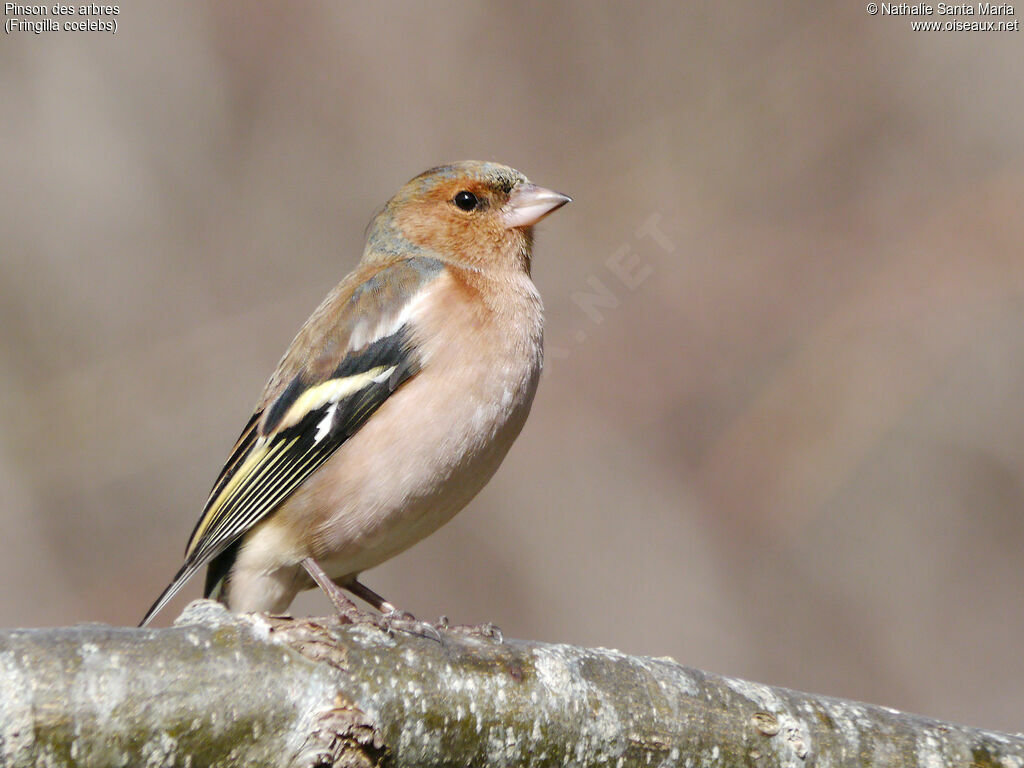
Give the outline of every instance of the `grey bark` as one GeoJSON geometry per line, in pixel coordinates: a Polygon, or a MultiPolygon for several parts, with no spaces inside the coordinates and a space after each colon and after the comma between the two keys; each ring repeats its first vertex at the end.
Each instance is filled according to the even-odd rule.
{"type": "Polygon", "coordinates": [[[682,667],[671,659],[631,657],[617,651],[445,635],[443,642],[360,626],[340,626],[330,621],[231,615],[214,602],[200,601],[189,607],[173,628],[158,630],[121,629],[102,625],[0,632],[0,766],[378,766],[682,766],[698,768],[709,766],[888,766],[1024,768],[1024,736],[995,733],[944,723],[884,708],[765,686],[682,667]]]}

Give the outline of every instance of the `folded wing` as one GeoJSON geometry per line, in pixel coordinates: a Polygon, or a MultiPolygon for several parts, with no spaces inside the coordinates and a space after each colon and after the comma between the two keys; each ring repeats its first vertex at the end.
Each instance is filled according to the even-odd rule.
{"type": "Polygon", "coordinates": [[[373,272],[371,276],[358,272],[334,291],[299,333],[268,386],[259,406],[240,436],[214,487],[191,537],[182,569],[143,619],[144,626],[196,571],[226,550],[275,509],[365,423],[390,395],[420,369],[411,334],[417,299],[440,270],[440,264],[427,259],[404,260],[373,272]]]}

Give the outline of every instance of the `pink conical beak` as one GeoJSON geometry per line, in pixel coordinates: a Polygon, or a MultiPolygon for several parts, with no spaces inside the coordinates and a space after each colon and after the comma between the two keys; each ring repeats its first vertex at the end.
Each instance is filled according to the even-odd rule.
{"type": "Polygon", "coordinates": [[[528,183],[517,185],[512,193],[509,200],[502,213],[506,229],[532,226],[551,213],[572,200],[566,195],[528,183]]]}

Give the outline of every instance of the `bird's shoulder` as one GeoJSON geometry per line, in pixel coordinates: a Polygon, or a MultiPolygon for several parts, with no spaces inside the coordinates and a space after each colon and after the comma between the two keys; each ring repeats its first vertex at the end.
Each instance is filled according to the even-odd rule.
{"type": "MultiPolygon", "coordinates": [[[[371,364],[375,345],[380,349],[382,341],[395,336],[409,320],[416,303],[427,289],[444,274],[445,266],[440,260],[425,256],[415,256],[361,264],[334,288],[311,315],[292,341],[266,385],[254,411],[268,415],[289,388],[308,388],[345,372],[347,360],[352,373],[371,364]]],[[[261,431],[267,431],[269,419],[263,418],[261,431]]]]}

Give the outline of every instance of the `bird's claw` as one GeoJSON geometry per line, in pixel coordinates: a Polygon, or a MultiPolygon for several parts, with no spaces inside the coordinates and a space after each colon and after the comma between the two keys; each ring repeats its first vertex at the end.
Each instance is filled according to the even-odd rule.
{"type": "Polygon", "coordinates": [[[416,619],[411,613],[395,609],[379,616],[378,627],[392,635],[395,630],[434,640],[441,643],[443,638],[433,624],[416,619]]]}
{"type": "Polygon", "coordinates": [[[501,645],[504,640],[502,631],[494,624],[489,622],[481,624],[452,624],[447,616],[442,615],[434,624],[419,620],[409,612],[395,609],[379,614],[361,610],[353,604],[348,606],[336,605],[338,616],[344,623],[373,626],[391,636],[397,631],[433,640],[443,644],[444,640],[442,633],[449,633],[492,640],[501,645]]]}
{"type": "Polygon", "coordinates": [[[433,626],[438,630],[451,633],[474,637],[479,637],[496,641],[499,645],[503,643],[503,633],[497,625],[489,622],[481,624],[452,624],[447,616],[442,615],[433,626]]]}

